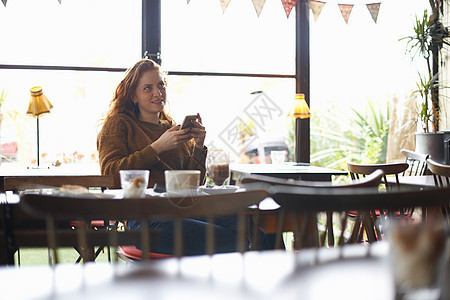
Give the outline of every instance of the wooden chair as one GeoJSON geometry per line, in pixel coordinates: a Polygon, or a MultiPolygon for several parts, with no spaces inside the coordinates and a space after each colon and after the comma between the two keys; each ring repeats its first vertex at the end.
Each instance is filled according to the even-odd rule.
{"type": "Polygon", "coordinates": [[[405,161],[409,166],[409,168],[403,172],[403,176],[424,176],[427,170],[427,164],[426,160],[429,158],[429,154],[423,154],[419,153],[409,150],[405,149],[401,149],[401,153],[405,156],[405,161]]]}
{"type": "MultiPolygon", "coordinates": [[[[366,187],[367,188],[377,189],[385,173],[381,170],[375,170],[372,174],[348,184],[331,185],[331,183],[317,182],[308,182],[290,179],[288,180],[272,177],[260,175],[249,175],[241,180],[243,187],[248,187],[254,184],[262,183],[271,185],[309,188],[320,189],[327,189],[358,188],[366,187]]],[[[373,215],[369,213],[362,214],[358,214],[351,231],[352,233],[348,241],[350,243],[361,241],[364,230],[371,231],[375,230],[373,215]]],[[[333,219],[333,213],[330,211],[326,212],[325,228],[319,242],[319,246],[335,246],[334,238],[333,219]],[[325,242],[327,237],[327,245],[325,242]]],[[[293,229],[293,222],[290,220],[283,221],[285,211],[281,210],[279,216],[280,220],[276,232],[276,247],[279,247],[281,243],[280,237],[282,231],[286,230],[286,228],[293,229]],[[287,225],[284,223],[288,221],[287,225]]],[[[315,224],[318,222],[316,214],[304,219],[311,223],[307,226],[312,230],[315,230],[315,224]]]]}
{"type": "Polygon", "coordinates": [[[383,179],[387,189],[389,189],[387,182],[386,175],[394,175],[396,179],[397,187],[399,184],[399,175],[406,171],[410,166],[406,163],[397,163],[375,164],[364,164],[354,163],[347,160],[347,167],[351,176],[352,180],[358,180],[363,177],[368,175],[379,169],[383,171],[384,175],[383,179]]]}
{"type": "MultiPolygon", "coordinates": [[[[181,219],[191,217],[204,217],[208,220],[210,225],[206,232],[207,245],[206,253],[210,254],[214,253],[214,241],[213,218],[218,215],[238,215],[239,224],[238,228],[237,249],[241,252],[247,251],[246,246],[245,217],[249,210],[249,206],[256,205],[268,196],[266,191],[256,190],[245,192],[238,192],[231,194],[213,195],[177,198],[169,197],[151,197],[135,199],[96,199],[80,197],[60,196],[32,194],[26,194],[21,197],[20,204],[25,211],[37,217],[46,218],[49,243],[54,254],[55,262],[58,263],[56,249],[58,245],[58,228],[53,225],[56,220],[77,220],[87,225],[91,219],[125,220],[141,220],[141,228],[139,232],[131,230],[119,232],[113,228],[108,231],[110,238],[106,242],[111,246],[116,247],[120,245],[135,245],[137,241],[128,239],[127,234],[139,234],[143,260],[147,260],[149,251],[155,236],[151,234],[147,225],[149,218],[157,217],[170,218],[175,221],[175,256],[179,257],[183,255],[183,245],[181,219]],[[118,239],[119,234],[122,238],[118,239]]],[[[88,231],[85,225],[76,230],[78,235],[83,258],[87,255],[84,250],[93,245],[95,241],[91,239],[92,232],[88,231]]]]}
{"type": "MultiPolygon", "coordinates": [[[[424,190],[420,191],[400,188],[400,189],[387,193],[380,193],[372,188],[349,188],[335,189],[329,188],[319,189],[312,187],[301,187],[276,185],[270,187],[269,192],[271,196],[281,207],[284,211],[292,216],[292,221],[303,220],[297,216],[303,216],[304,221],[308,216],[323,212],[331,212],[338,213],[341,217],[341,234],[339,238],[338,245],[343,245],[344,241],[343,230],[346,226],[347,218],[347,211],[352,210],[365,212],[377,210],[390,211],[397,211],[402,209],[411,205],[428,207],[436,205],[442,206],[449,204],[450,200],[449,194],[450,188],[444,188],[424,190]]],[[[296,223],[295,228],[299,235],[305,237],[296,245],[296,249],[311,247],[318,247],[319,236],[307,237],[313,233],[306,225],[307,221],[296,223]],[[309,243],[312,239],[315,243],[309,243]]]]}
{"type": "MultiPolygon", "coordinates": [[[[47,247],[45,236],[45,220],[30,215],[23,211],[19,205],[2,204],[2,225],[1,240],[4,241],[0,263],[14,264],[14,253],[18,252],[18,262],[20,266],[20,247],[47,247]]],[[[3,180],[3,186],[4,192],[11,191],[15,194],[30,189],[34,189],[38,190],[43,189],[58,188],[65,185],[80,186],[87,188],[97,188],[103,190],[114,187],[114,177],[110,175],[65,175],[63,176],[17,176],[5,177],[3,180]]],[[[105,224],[104,220],[92,220],[91,227],[96,230],[106,230],[110,224],[105,224]]],[[[78,222],[71,222],[66,224],[66,228],[77,227],[78,222]]],[[[96,258],[104,248],[100,246],[95,253],[96,258]]],[[[77,244],[68,242],[64,245],[70,247],[77,244]]],[[[110,252],[108,247],[108,258],[110,261],[110,252]]],[[[81,259],[81,255],[77,260],[78,263],[81,259]]]]}
{"type": "MultiPolygon", "coordinates": [[[[427,165],[433,176],[436,187],[441,187],[441,188],[445,187],[449,188],[450,186],[450,165],[444,165],[430,159],[427,159],[427,165]]],[[[450,208],[447,204],[447,206],[442,206],[441,209],[444,219],[448,225],[450,224],[449,211],[450,213],[450,208]]]]}
{"type": "Polygon", "coordinates": [[[433,160],[429,159],[427,159],[426,163],[433,176],[435,183],[436,187],[449,187],[450,185],[450,165],[444,165],[433,160]]]}
{"type": "MultiPolygon", "coordinates": [[[[383,171],[385,174],[383,178],[384,184],[386,191],[390,192],[396,189],[399,189],[400,184],[399,181],[399,175],[403,174],[410,166],[406,163],[397,163],[375,164],[364,164],[354,163],[347,161],[347,166],[352,180],[357,180],[365,176],[378,169],[383,171]],[[389,185],[386,177],[388,175],[394,175],[397,183],[393,186],[389,185]]],[[[395,213],[399,215],[403,218],[403,216],[412,216],[414,211],[414,207],[405,207],[400,211],[395,213]]],[[[375,210],[372,215],[374,219],[386,218],[387,216],[383,211],[375,210]]],[[[349,216],[352,218],[356,218],[356,223],[361,218],[360,214],[356,211],[349,211],[349,216]]],[[[371,239],[369,236],[369,242],[371,239]]]]}

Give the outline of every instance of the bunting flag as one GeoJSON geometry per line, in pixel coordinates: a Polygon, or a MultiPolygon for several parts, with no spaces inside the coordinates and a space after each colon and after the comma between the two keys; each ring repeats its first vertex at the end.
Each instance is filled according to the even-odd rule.
{"type": "Polygon", "coordinates": [[[63,0],[58,0],[59,4],[61,4],[61,1],[63,0]]]}
{"type": "Polygon", "coordinates": [[[6,8],[6,6],[7,0],[2,0],[2,2],[6,8]]]}
{"type": "Polygon", "coordinates": [[[252,0],[254,7],[256,11],[258,17],[259,17],[262,10],[265,4],[266,0],[252,0]]]}
{"type": "Polygon", "coordinates": [[[346,23],[347,25],[352,9],[354,5],[342,4],[338,4],[338,6],[344,19],[346,23]]]}
{"type": "Polygon", "coordinates": [[[220,0],[221,5],[223,13],[225,13],[225,11],[227,7],[231,0],[220,0]]]}
{"type": "Polygon", "coordinates": [[[287,16],[288,19],[293,7],[296,5],[297,0],[281,0],[283,7],[287,16]]]}
{"type": "Polygon", "coordinates": [[[324,2],[312,0],[309,0],[309,5],[311,10],[312,10],[315,22],[318,18],[322,10],[326,3],[324,2]]]}
{"type": "Polygon", "coordinates": [[[377,23],[377,19],[381,3],[373,3],[371,4],[367,4],[367,7],[375,23],[377,23]]]}

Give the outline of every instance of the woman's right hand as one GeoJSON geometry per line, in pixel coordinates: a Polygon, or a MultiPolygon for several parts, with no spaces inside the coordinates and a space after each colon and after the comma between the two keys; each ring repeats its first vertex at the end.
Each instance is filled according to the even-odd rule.
{"type": "Polygon", "coordinates": [[[158,155],[166,151],[171,150],[184,143],[191,139],[190,130],[189,128],[181,130],[179,130],[181,125],[177,125],[169,129],[165,132],[154,142],[151,145],[154,150],[158,155]]]}

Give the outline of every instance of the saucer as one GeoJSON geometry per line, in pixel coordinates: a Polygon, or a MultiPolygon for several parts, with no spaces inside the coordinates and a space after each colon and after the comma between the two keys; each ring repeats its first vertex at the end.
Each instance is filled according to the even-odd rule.
{"type": "Polygon", "coordinates": [[[212,195],[213,194],[220,194],[233,193],[240,188],[238,186],[230,185],[226,185],[224,186],[201,186],[199,187],[199,191],[212,195]]]}

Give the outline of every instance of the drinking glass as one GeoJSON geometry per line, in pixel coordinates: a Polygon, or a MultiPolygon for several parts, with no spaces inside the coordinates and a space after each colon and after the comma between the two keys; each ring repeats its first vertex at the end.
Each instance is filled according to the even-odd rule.
{"type": "Polygon", "coordinates": [[[271,151],[271,158],[272,164],[284,164],[285,160],[286,152],[284,151],[271,151]]]}
{"type": "Polygon", "coordinates": [[[213,180],[216,185],[223,185],[229,176],[229,166],[230,160],[228,152],[223,150],[209,150],[207,158],[207,171],[209,175],[213,180]]]}
{"type": "Polygon", "coordinates": [[[145,196],[145,191],[147,188],[150,174],[149,170],[119,170],[121,182],[121,186],[123,190],[123,194],[124,198],[139,198],[145,196]]]}

